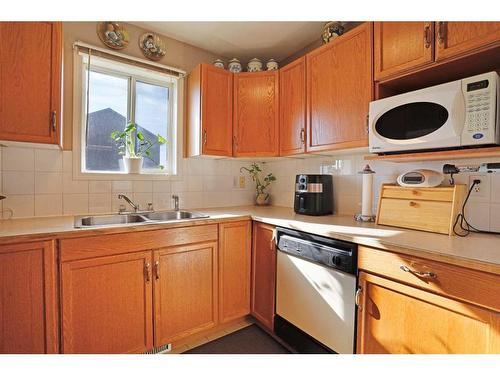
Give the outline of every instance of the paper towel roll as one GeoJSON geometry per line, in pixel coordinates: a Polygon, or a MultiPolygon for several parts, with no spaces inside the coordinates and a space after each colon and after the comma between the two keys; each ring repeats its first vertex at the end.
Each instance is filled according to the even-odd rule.
{"type": "Polygon", "coordinates": [[[372,216],[373,214],[372,208],[373,202],[373,173],[363,173],[362,180],[362,213],[361,211],[362,216],[372,216]]]}

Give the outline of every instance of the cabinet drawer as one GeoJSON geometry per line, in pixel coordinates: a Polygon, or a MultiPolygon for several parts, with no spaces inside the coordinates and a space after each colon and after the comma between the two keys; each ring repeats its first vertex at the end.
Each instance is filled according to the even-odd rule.
{"type": "Polygon", "coordinates": [[[437,189],[433,188],[425,189],[427,188],[402,188],[398,186],[384,186],[382,193],[383,198],[413,199],[423,200],[438,201],[453,202],[454,188],[441,188],[437,189]]]}
{"type": "Polygon", "coordinates": [[[496,275],[428,260],[360,246],[358,257],[358,264],[359,268],[368,272],[377,274],[439,294],[462,300],[493,309],[500,312],[500,277],[496,275]],[[434,277],[419,276],[417,272],[433,272],[434,277]],[[406,272],[402,268],[407,267],[406,272]]]}
{"type": "Polygon", "coordinates": [[[450,226],[450,217],[452,213],[452,207],[451,202],[416,200],[409,200],[389,198],[382,198],[380,203],[378,224],[401,227],[448,234],[450,226]]]}

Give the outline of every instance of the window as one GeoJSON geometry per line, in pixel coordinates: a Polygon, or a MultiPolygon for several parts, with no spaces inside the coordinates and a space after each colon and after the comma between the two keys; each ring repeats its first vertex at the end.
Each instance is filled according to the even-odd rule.
{"type": "MultiPolygon", "coordinates": [[[[85,174],[116,174],[125,173],[122,157],[117,146],[111,136],[114,131],[122,131],[128,123],[135,123],[137,129],[145,138],[154,142],[159,134],[167,140],[167,144],[155,144],[150,150],[149,157],[145,157],[143,163],[143,174],[157,174],[170,175],[176,172],[176,118],[177,78],[163,73],[91,55],[90,64],[88,54],[80,54],[80,79],[79,92],[81,97],[80,116],[81,125],[80,140],[80,173],[85,174]]],[[[134,134],[134,139],[137,147],[140,141],[134,134]]]]}

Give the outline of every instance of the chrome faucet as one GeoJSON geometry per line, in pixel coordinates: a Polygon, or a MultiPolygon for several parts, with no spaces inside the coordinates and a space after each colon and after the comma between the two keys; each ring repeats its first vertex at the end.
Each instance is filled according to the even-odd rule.
{"type": "MultiPolygon", "coordinates": [[[[132,200],[125,195],[123,194],[119,194],[118,197],[118,199],[124,199],[134,210],[134,212],[137,212],[139,209],[139,205],[134,203],[132,200]]],[[[123,212],[121,209],[120,212],[123,212]]]]}
{"type": "Polygon", "coordinates": [[[174,209],[175,211],[179,211],[179,199],[178,195],[172,195],[172,199],[174,200],[174,209]]]}

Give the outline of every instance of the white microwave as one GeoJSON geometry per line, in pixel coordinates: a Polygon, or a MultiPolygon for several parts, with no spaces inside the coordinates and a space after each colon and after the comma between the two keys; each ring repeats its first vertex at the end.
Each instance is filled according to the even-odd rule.
{"type": "Polygon", "coordinates": [[[500,105],[500,91],[499,76],[495,71],[479,75],[378,100],[371,102],[369,108],[369,150],[373,153],[380,153],[411,150],[423,150],[494,144],[500,144],[500,131],[498,109],[500,105]]]}

